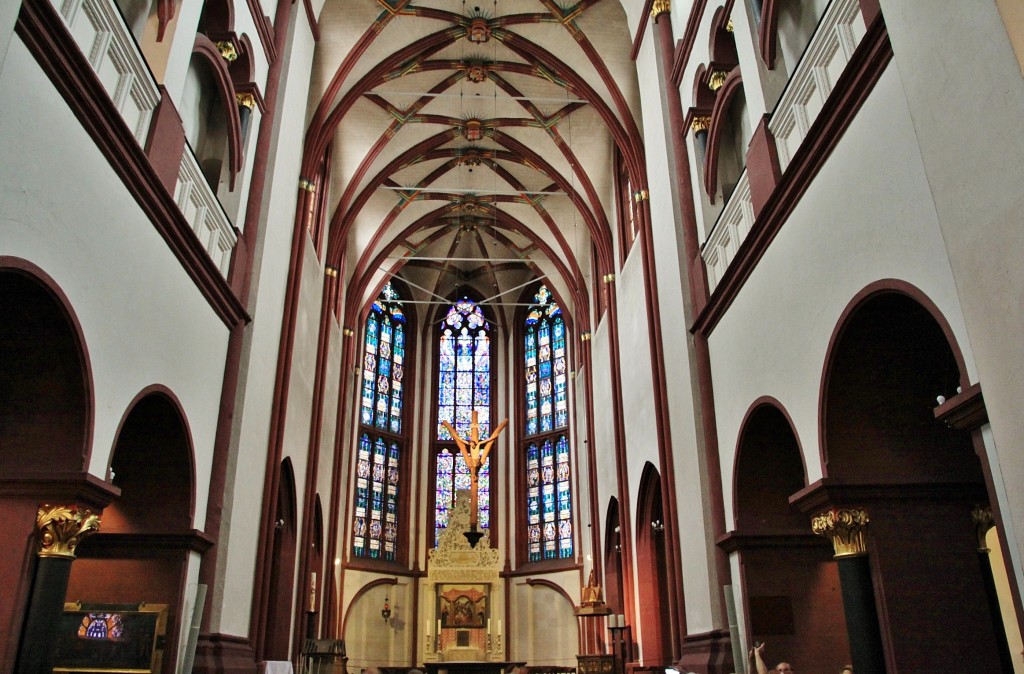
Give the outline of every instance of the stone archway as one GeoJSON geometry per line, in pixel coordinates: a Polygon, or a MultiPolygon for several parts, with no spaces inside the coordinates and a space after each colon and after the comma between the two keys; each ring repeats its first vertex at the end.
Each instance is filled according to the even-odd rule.
{"type": "Polygon", "coordinates": [[[191,553],[205,551],[210,543],[193,529],[195,491],[193,454],[189,430],[178,402],[170,392],[160,387],[154,387],[139,394],[125,416],[118,433],[110,465],[110,481],[121,490],[120,495],[104,510],[100,532],[88,538],[78,548],[78,558],[72,570],[65,600],[87,604],[165,604],[168,608],[167,632],[163,652],[163,672],[173,672],[176,663],[182,618],[188,623],[193,616],[182,614],[188,604],[185,597],[191,553]]]}
{"type": "Polygon", "coordinates": [[[290,643],[293,601],[293,580],[296,560],[297,524],[295,480],[290,458],[285,458],[281,465],[281,473],[276,501],[269,589],[269,597],[263,645],[263,659],[271,661],[288,661],[290,657],[290,643]]]}
{"type": "Polygon", "coordinates": [[[663,507],[659,473],[652,464],[647,463],[642,474],[638,495],[636,533],[637,541],[637,577],[640,614],[634,626],[633,638],[639,640],[642,661],[644,665],[669,665],[672,661],[672,638],[668,599],[668,576],[663,507]]]}
{"type": "Polygon", "coordinates": [[[730,549],[739,551],[747,636],[747,643],[758,641],[768,644],[767,656],[773,664],[781,659],[792,662],[798,671],[837,671],[850,660],[838,575],[828,543],[812,534],[808,517],[790,504],[789,497],[806,487],[805,468],[798,440],[781,405],[775,399],[763,398],[753,404],[747,414],[739,437],[734,482],[735,529],[728,540],[730,549]]]}
{"type": "Polygon", "coordinates": [[[864,509],[869,517],[867,548],[885,665],[889,673],[952,669],[961,666],[980,671],[1002,671],[998,653],[1003,636],[995,631],[977,555],[977,536],[970,512],[976,504],[989,502],[982,466],[969,433],[942,424],[934,417],[938,396],[951,397],[968,384],[962,358],[942,315],[915,289],[901,285],[896,289],[884,288],[867,293],[850,307],[834,338],[825,373],[822,409],[822,450],[826,476],[817,499],[821,506],[864,509]],[[940,638],[945,647],[934,647],[940,638]]]}
{"type": "MultiPolygon", "coordinates": [[[[59,612],[67,568],[60,575],[60,584],[49,588],[55,599],[44,607],[30,596],[37,573],[36,555],[40,546],[35,534],[40,505],[83,506],[98,513],[111,496],[106,487],[85,473],[91,444],[93,403],[88,353],[75,314],[59,287],[41,270],[20,259],[0,256],[0,375],[0,503],[6,523],[0,534],[0,573],[5,580],[5,601],[0,602],[0,633],[13,636],[0,647],[0,670],[13,671],[20,646],[34,657],[45,658],[33,644],[47,643],[46,626],[54,621],[50,609],[59,612]]],[[[21,662],[22,667],[46,666],[44,662],[21,662]]]]}

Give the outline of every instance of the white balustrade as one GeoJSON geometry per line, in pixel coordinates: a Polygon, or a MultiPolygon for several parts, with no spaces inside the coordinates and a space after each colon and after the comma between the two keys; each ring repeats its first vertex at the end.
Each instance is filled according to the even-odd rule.
{"type": "Polygon", "coordinates": [[[226,277],[231,259],[231,253],[237,241],[237,236],[228,217],[202,172],[190,148],[186,146],[182,158],[175,190],[175,201],[209,255],[222,274],[226,277]]]}
{"type": "MultiPolygon", "coordinates": [[[[832,0],[825,12],[817,29],[776,107],[768,126],[776,140],[781,170],[785,171],[819,113],[866,31],[858,0],[832,0]]],[[[709,292],[714,291],[752,227],[755,219],[748,178],[745,170],[701,250],[707,269],[709,292]]]]}
{"type": "Polygon", "coordinates": [[[833,0],[826,9],[817,29],[776,107],[768,126],[776,140],[781,170],[785,171],[805,137],[865,33],[866,29],[858,0],[833,0]]]}
{"type": "Polygon", "coordinates": [[[708,291],[713,292],[735,255],[740,245],[749,233],[755,219],[749,184],[748,173],[744,169],[732,194],[722,211],[702,249],[702,255],[707,268],[708,291]]]}
{"type": "Polygon", "coordinates": [[[160,93],[145,60],[113,0],[50,0],[62,17],[76,43],[91,65],[108,94],[139,144],[144,145],[149,130],[152,113],[160,99],[160,93]]]}

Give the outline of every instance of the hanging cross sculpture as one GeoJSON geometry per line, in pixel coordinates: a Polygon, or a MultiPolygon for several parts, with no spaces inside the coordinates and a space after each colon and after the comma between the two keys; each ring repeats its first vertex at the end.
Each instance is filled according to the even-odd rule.
{"type": "Polygon", "coordinates": [[[458,436],[455,430],[448,421],[442,421],[442,425],[446,428],[461,452],[470,473],[470,491],[471,495],[470,512],[470,530],[464,534],[473,548],[484,534],[478,531],[478,475],[480,467],[484,464],[495,440],[508,422],[507,418],[501,422],[491,435],[482,441],[479,436],[480,428],[477,411],[473,409],[471,419],[470,436],[464,439],[458,436]]]}

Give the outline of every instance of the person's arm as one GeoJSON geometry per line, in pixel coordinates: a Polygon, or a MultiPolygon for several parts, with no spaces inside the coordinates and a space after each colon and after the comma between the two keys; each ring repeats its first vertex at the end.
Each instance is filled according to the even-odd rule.
{"type": "Polygon", "coordinates": [[[761,643],[754,648],[753,651],[756,669],[758,674],[768,674],[769,670],[764,661],[763,656],[765,648],[765,644],[761,643]]]}

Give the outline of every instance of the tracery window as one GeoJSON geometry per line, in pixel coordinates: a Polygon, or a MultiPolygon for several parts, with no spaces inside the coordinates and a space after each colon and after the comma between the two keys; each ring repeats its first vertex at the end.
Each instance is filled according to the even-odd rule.
{"type": "Polygon", "coordinates": [[[566,333],[561,309],[546,286],[541,285],[526,316],[524,327],[523,358],[525,381],[525,461],[527,545],[529,561],[573,558],[572,500],[569,439],[567,435],[568,421],[566,333]]]}
{"type": "Polygon", "coordinates": [[[389,281],[372,305],[365,326],[362,393],[360,412],[361,431],[358,440],[353,531],[353,556],[394,562],[397,558],[400,520],[399,485],[402,453],[405,442],[403,434],[403,392],[402,383],[406,362],[406,318],[399,293],[389,281]]]}
{"type": "MultiPolygon", "coordinates": [[[[462,438],[469,435],[473,412],[477,411],[480,436],[485,437],[491,433],[491,357],[490,326],[480,307],[465,296],[450,307],[441,324],[438,339],[438,375],[436,437],[438,442],[435,466],[435,505],[434,522],[435,544],[440,533],[447,527],[456,492],[471,487],[468,467],[441,421],[448,421],[462,438]]],[[[486,532],[490,530],[490,457],[479,470],[478,493],[478,526],[486,532]]]]}

